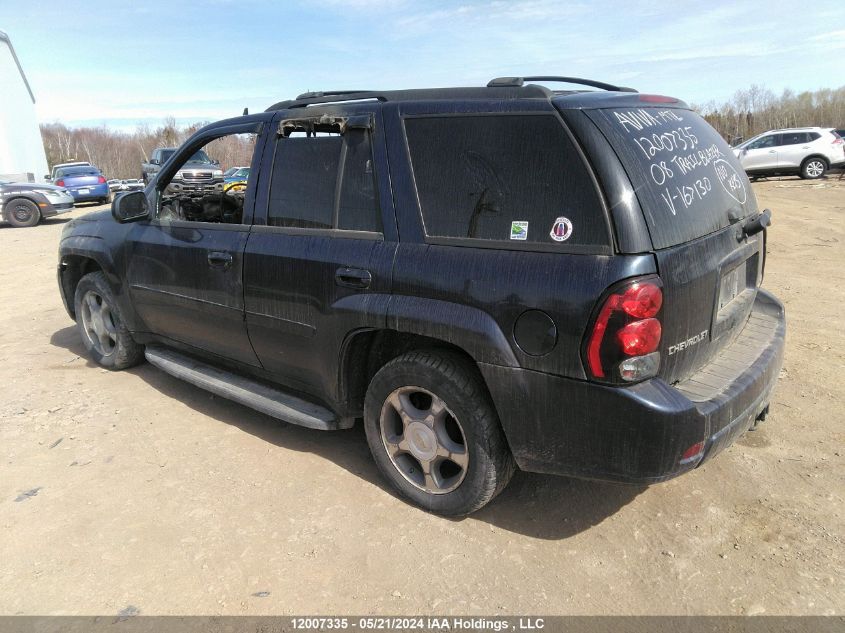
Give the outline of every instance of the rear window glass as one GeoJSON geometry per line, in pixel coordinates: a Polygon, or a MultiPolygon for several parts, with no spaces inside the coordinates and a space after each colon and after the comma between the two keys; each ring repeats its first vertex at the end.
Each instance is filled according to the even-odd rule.
{"type": "Polygon", "coordinates": [[[588,111],[590,115],[614,147],[630,178],[645,214],[654,247],[660,249],[690,241],[718,230],[756,211],[756,202],[748,180],[733,151],[716,131],[699,115],[689,110],[658,108],[606,109],[588,111]]]}
{"type": "Polygon", "coordinates": [[[82,166],[78,167],[70,167],[59,169],[56,174],[58,176],[66,176],[98,175],[100,173],[95,168],[88,166],[82,166]]]}
{"type": "Polygon", "coordinates": [[[604,213],[599,196],[581,157],[556,116],[544,115],[501,115],[489,116],[463,115],[405,119],[405,125],[411,159],[427,236],[498,241],[504,244],[538,243],[548,245],[605,245],[609,243],[604,213]]]}

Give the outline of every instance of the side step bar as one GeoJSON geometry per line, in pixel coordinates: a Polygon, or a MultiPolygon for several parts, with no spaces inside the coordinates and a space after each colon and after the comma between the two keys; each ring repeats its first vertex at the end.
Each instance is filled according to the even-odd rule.
{"type": "Polygon", "coordinates": [[[157,346],[147,346],[145,352],[146,360],[163,371],[222,397],[229,399],[288,423],[319,430],[335,430],[353,427],[354,419],[339,418],[330,410],[286,393],[275,388],[207,364],[175,351],[157,346]]]}

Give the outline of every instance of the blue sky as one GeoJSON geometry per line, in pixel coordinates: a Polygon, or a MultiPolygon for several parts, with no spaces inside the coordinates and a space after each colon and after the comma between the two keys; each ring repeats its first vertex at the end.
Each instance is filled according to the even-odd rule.
{"type": "Polygon", "coordinates": [[[61,121],[71,125],[106,125],[130,130],[143,121],[155,127],[169,114],[182,123],[238,115],[245,106],[254,112],[307,90],[363,88],[383,89],[457,85],[484,85],[491,77],[507,75],[565,75],[587,77],[678,97],[694,103],[726,100],[738,89],[757,83],[778,93],[786,87],[798,91],[845,85],[845,7],[840,0],[818,0],[802,3],[759,0],[738,1],[568,2],[545,0],[480,1],[328,0],[277,2],[266,0],[139,0],[135,2],[91,0],[72,2],[1,0],[0,29],[8,32],[34,91],[41,122],[61,121]]]}

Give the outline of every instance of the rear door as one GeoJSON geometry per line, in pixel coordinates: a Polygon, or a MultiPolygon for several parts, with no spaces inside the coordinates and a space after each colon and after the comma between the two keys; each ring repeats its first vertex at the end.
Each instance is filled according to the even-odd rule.
{"type": "Polygon", "coordinates": [[[809,134],[806,132],[790,132],[781,134],[781,142],[778,148],[778,164],[780,168],[798,168],[803,160],[811,150],[809,134]]]}
{"type": "Polygon", "coordinates": [[[671,382],[683,379],[698,369],[736,337],[748,318],[762,275],[764,232],[747,238],[741,229],[745,221],[757,214],[757,204],[748,179],[731,149],[711,126],[697,114],[683,108],[633,108],[589,110],[588,115],[599,127],[620,158],[635,190],[650,234],[664,291],[660,375],[671,382]]]}
{"type": "Polygon", "coordinates": [[[326,400],[332,400],[337,382],[337,360],[346,335],[356,329],[384,327],[390,294],[392,266],[396,245],[396,228],[388,180],[376,176],[387,173],[386,158],[378,111],[357,111],[356,115],[322,118],[300,110],[282,112],[274,121],[272,134],[267,143],[263,167],[270,177],[256,204],[256,221],[245,252],[244,269],[246,321],[250,339],[263,366],[287,385],[326,400]]]}

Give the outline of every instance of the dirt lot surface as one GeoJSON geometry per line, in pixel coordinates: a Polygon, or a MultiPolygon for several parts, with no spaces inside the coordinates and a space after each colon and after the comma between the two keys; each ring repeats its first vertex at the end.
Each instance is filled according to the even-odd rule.
{"type": "Polygon", "coordinates": [[[176,380],[147,365],[113,374],[87,361],[74,326],[61,305],[55,279],[56,250],[64,221],[90,211],[84,208],[31,229],[0,228],[3,275],[0,302],[0,614],[277,614],[302,613],[403,614],[840,614],[845,606],[843,499],[845,367],[845,182],[833,178],[816,183],[787,178],[754,184],[761,206],[773,209],[765,286],[785,301],[789,322],[786,361],[767,422],[701,469],[675,480],[645,489],[520,473],[496,502],[470,518],[449,521],[414,509],[386,489],[370,459],[362,428],[328,434],[289,426],[176,380]]]}

